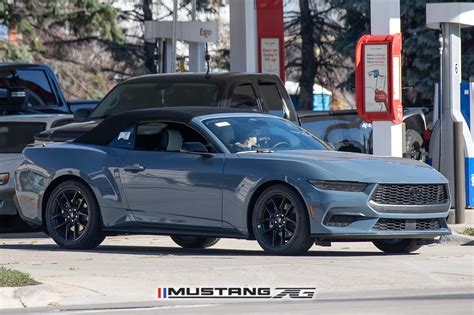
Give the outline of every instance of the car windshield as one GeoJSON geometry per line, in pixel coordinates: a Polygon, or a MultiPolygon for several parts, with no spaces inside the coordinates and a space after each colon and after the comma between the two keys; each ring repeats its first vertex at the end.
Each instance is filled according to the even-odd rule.
{"type": "Polygon", "coordinates": [[[203,106],[218,107],[218,86],[214,84],[204,83],[137,83],[135,84],[126,84],[120,85],[113,89],[100,103],[90,116],[91,119],[104,118],[112,114],[139,109],[167,107],[186,106],[203,106]]]}
{"type": "Polygon", "coordinates": [[[280,150],[327,150],[328,148],[323,142],[313,136],[309,133],[290,122],[279,118],[265,117],[243,117],[229,117],[204,120],[203,122],[212,133],[217,136],[222,143],[233,153],[241,152],[265,150],[277,151],[280,150]]]}

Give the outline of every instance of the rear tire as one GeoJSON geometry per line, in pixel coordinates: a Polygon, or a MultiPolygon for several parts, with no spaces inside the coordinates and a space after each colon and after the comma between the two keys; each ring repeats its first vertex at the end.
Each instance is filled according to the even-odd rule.
{"type": "Polygon", "coordinates": [[[192,236],[174,235],[169,237],[178,245],[184,248],[197,249],[202,249],[210,247],[216,244],[220,239],[221,238],[214,238],[204,237],[192,236]]]}
{"type": "Polygon", "coordinates": [[[396,253],[401,254],[405,253],[406,254],[413,252],[419,249],[423,245],[420,245],[418,239],[383,239],[379,240],[373,241],[373,243],[377,248],[386,253],[394,254],[396,253]]]}
{"type": "Polygon", "coordinates": [[[275,255],[300,255],[304,254],[311,248],[314,243],[314,239],[310,237],[310,226],[308,218],[308,212],[305,204],[300,195],[294,189],[282,184],[277,184],[266,189],[258,198],[254,207],[252,217],[252,226],[255,237],[259,244],[267,253],[275,255]]]}
{"type": "Polygon", "coordinates": [[[425,160],[423,144],[423,139],[421,135],[416,131],[411,129],[408,129],[405,134],[406,140],[406,153],[408,158],[423,161],[425,160]]]}
{"type": "Polygon", "coordinates": [[[105,235],[102,229],[102,222],[100,213],[100,209],[92,192],[88,186],[76,180],[68,180],[59,184],[51,193],[47,201],[45,217],[46,225],[49,234],[60,247],[70,249],[91,249],[95,248],[105,239],[105,235]]]}

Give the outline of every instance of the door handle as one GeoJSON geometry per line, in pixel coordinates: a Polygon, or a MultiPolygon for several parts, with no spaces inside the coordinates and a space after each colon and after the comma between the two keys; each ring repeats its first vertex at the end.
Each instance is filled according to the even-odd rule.
{"type": "Polygon", "coordinates": [[[137,164],[132,164],[134,165],[128,165],[123,167],[124,171],[129,172],[135,173],[140,172],[145,170],[145,167],[141,165],[137,164]]]}

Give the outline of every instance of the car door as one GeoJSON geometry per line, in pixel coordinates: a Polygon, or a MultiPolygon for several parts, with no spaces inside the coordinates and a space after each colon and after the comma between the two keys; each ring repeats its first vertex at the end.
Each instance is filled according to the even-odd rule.
{"type": "Polygon", "coordinates": [[[192,129],[182,124],[154,122],[136,126],[134,149],[128,152],[120,171],[124,192],[129,204],[130,210],[138,221],[175,227],[222,227],[222,181],[224,161],[224,154],[216,153],[206,156],[194,153],[181,152],[182,143],[186,143],[200,141],[209,147],[210,145],[202,136],[192,129]],[[181,134],[181,142],[171,139],[170,130],[174,135],[181,134]],[[169,141],[175,142],[170,147],[163,138],[166,132],[169,141]]]}

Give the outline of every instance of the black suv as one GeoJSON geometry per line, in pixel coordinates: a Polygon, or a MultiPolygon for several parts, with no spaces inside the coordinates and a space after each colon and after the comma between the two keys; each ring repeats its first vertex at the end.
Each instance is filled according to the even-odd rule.
{"type": "Polygon", "coordinates": [[[36,136],[36,141],[64,141],[74,139],[86,131],[91,129],[107,116],[118,113],[136,109],[187,106],[206,106],[228,108],[237,108],[278,115],[298,124],[298,118],[292,102],[281,81],[277,76],[264,74],[227,73],[208,74],[183,73],[179,74],[160,74],[139,76],[120,83],[113,88],[102,100],[94,110],[82,109],[75,112],[74,119],[79,123],[43,132],[36,136]]]}

